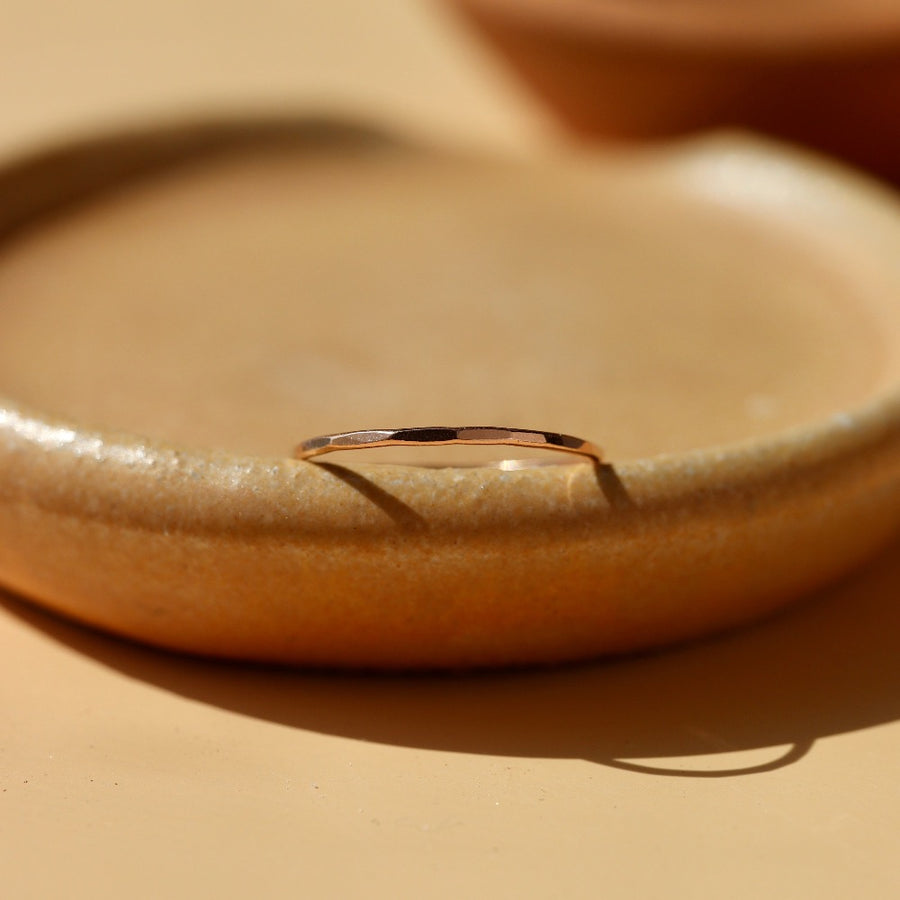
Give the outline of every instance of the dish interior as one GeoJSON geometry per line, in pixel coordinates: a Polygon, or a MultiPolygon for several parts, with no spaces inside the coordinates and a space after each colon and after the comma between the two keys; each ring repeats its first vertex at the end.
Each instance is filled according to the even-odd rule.
{"type": "MultiPolygon", "coordinates": [[[[568,432],[602,444],[611,460],[644,457],[756,438],[851,408],[898,378],[898,349],[888,338],[900,332],[896,295],[875,276],[860,279],[852,234],[843,253],[760,212],[706,200],[684,180],[651,171],[645,163],[601,160],[532,164],[455,160],[403,153],[312,153],[291,147],[261,148],[171,168],[43,221],[4,246],[0,260],[0,394],[92,426],[132,431],[178,444],[284,457],[303,438],[332,431],[423,424],[505,424],[568,432]]],[[[398,459],[397,451],[366,451],[368,460],[398,459]]]]}

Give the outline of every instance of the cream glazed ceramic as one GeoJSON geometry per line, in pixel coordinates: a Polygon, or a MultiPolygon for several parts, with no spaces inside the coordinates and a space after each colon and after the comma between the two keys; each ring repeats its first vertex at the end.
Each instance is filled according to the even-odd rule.
{"type": "Polygon", "coordinates": [[[190,653],[307,665],[392,668],[438,668],[553,662],[651,647],[729,627],[766,613],[859,565],[890,538],[900,520],[900,211],[889,193],[827,163],[741,137],[724,137],[627,158],[596,155],[512,162],[411,149],[333,126],[236,123],[160,129],[37,154],[2,173],[6,242],[0,269],[0,530],[0,582],[63,615],[139,641],[190,653]],[[487,423],[557,430],[599,442],[608,452],[602,466],[580,461],[515,468],[469,464],[471,460],[384,462],[376,450],[334,455],[324,463],[290,460],[292,445],[316,434],[363,427],[487,423]]]}

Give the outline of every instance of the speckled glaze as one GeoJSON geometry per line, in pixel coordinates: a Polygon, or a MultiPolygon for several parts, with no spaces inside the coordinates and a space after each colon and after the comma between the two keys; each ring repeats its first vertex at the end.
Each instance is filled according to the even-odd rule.
{"type": "MultiPolygon", "coordinates": [[[[790,227],[815,231],[822,246],[851,244],[849,278],[878,283],[882,306],[865,300],[887,346],[885,372],[871,394],[847,409],[758,438],[649,457],[524,468],[432,467],[369,463],[363,455],[341,465],[193,448],[59,420],[10,398],[0,404],[0,582],[62,614],[136,640],[198,654],[319,666],[402,668],[464,667],[553,662],[651,647],[736,625],[763,614],[858,565],[889,539],[900,520],[900,214],[880,191],[821,164],[737,140],[671,150],[643,163],[702,203],[705,196],[736,207],[738,216],[779,218],[790,227]]],[[[6,230],[108,181],[202,148],[246,139],[246,127],[177,129],[53,153],[6,171],[3,184],[17,187],[6,230]]]]}

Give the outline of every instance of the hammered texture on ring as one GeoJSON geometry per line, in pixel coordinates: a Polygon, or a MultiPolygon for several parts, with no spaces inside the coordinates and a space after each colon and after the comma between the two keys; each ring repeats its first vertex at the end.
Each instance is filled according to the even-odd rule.
{"type": "Polygon", "coordinates": [[[384,447],[467,445],[501,445],[556,450],[600,460],[603,454],[598,446],[588,441],[566,434],[539,430],[492,426],[422,426],[396,429],[375,429],[328,434],[303,441],[295,450],[295,458],[307,459],[324,454],[344,450],[384,447]]]}

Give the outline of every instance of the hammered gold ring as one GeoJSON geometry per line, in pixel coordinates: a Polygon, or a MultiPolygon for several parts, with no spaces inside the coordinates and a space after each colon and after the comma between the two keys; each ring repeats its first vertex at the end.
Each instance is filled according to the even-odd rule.
{"type": "Polygon", "coordinates": [[[307,459],[324,454],[344,450],[385,447],[468,445],[502,445],[555,450],[583,456],[599,461],[602,453],[598,445],[570,435],[540,430],[490,426],[426,426],[395,429],[377,429],[329,434],[305,440],[296,447],[294,455],[298,459],[307,459]]]}

